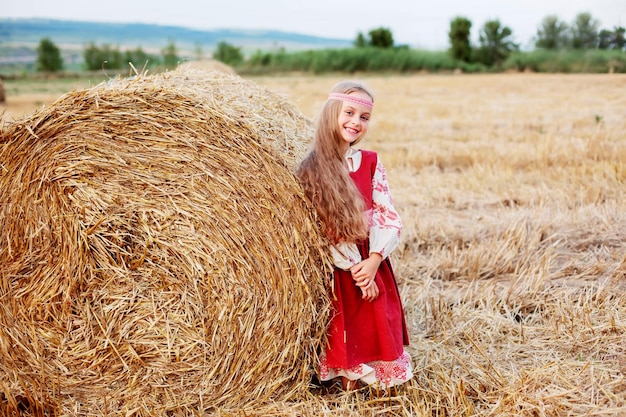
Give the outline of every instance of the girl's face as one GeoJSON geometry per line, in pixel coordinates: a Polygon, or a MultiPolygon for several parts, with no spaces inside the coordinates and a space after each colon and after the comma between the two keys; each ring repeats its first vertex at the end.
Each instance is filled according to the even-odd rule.
{"type": "MultiPolygon", "coordinates": [[[[343,140],[342,147],[347,151],[350,145],[364,137],[367,132],[371,113],[371,109],[363,105],[346,101],[343,101],[338,120],[339,129],[343,140]]],[[[356,91],[349,94],[363,99],[370,100],[372,99],[367,93],[360,91],[356,91]]]]}

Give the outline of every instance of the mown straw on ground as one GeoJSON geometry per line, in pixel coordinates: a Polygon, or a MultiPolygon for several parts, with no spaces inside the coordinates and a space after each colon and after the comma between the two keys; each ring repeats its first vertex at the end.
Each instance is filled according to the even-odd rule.
{"type": "MultiPolygon", "coordinates": [[[[394,201],[405,223],[401,245],[393,256],[409,327],[416,378],[397,396],[377,396],[367,390],[343,395],[334,388],[315,387],[286,401],[276,400],[253,409],[218,409],[205,415],[236,416],[529,416],[617,416],[626,415],[626,287],[626,160],[625,75],[500,74],[496,75],[444,75],[364,76],[376,94],[376,108],[364,147],[377,150],[388,171],[394,201]]],[[[258,77],[254,81],[291,99],[310,117],[318,111],[330,87],[343,76],[298,76],[258,77]]]]}

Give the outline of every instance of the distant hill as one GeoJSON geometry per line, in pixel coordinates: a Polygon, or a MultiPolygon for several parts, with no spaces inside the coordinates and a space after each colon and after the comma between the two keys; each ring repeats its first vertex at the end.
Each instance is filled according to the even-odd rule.
{"type": "Polygon", "coordinates": [[[222,41],[241,48],[246,53],[262,50],[283,48],[287,50],[317,49],[332,47],[346,47],[351,45],[351,40],[327,38],[272,30],[242,30],[234,29],[200,30],[174,26],[134,23],[110,23],[40,19],[18,19],[0,18],[0,64],[22,59],[31,58],[40,40],[46,36],[64,51],[64,55],[73,54],[75,59],[84,46],[91,42],[101,45],[106,44],[118,47],[123,50],[140,47],[146,51],[158,51],[172,41],[182,53],[189,53],[200,48],[206,53],[211,52],[218,43],[222,41]]]}

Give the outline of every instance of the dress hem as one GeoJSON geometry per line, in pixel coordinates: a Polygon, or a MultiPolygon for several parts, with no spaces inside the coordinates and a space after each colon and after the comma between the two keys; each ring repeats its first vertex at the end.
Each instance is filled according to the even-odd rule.
{"type": "Polygon", "coordinates": [[[384,361],[380,360],[364,363],[345,369],[328,367],[325,362],[326,356],[322,355],[320,363],[320,381],[328,381],[340,377],[345,377],[353,381],[357,380],[369,385],[377,384],[384,389],[403,384],[413,378],[412,365],[410,356],[405,349],[400,357],[391,361],[384,361]]]}

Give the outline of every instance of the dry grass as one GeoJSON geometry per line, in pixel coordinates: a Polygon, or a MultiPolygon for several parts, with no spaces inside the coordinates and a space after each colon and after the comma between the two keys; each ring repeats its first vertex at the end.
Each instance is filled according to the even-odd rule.
{"type": "MultiPolygon", "coordinates": [[[[365,146],[379,151],[388,171],[395,201],[404,221],[403,245],[393,254],[410,330],[416,378],[398,397],[376,398],[367,393],[345,394],[310,391],[293,400],[268,403],[246,415],[273,416],[363,415],[486,416],[559,416],[578,415],[617,416],[626,414],[626,187],[625,96],[626,78],[622,75],[560,75],[510,74],[502,75],[447,76],[363,77],[377,92],[375,114],[365,146]]],[[[257,83],[287,96],[309,117],[314,117],[331,86],[342,77],[307,77],[255,78],[257,83]]],[[[214,415],[245,415],[244,411],[228,413],[222,409],[214,415]]]]}
{"type": "MultiPolygon", "coordinates": [[[[389,413],[400,415],[561,416],[570,415],[626,415],[626,157],[625,76],[508,74],[504,75],[375,77],[364,78],[377,94],[373,122],[363,146],[378,150],[387,168],[394,197],[404,221],[403,245],[394,256],[410,328],[416,379],[404,395],[391,403],[395,408],[362,406],[363,414],[389,413]]],[[[286,92],[311,118],[338,77],[317,78],[257,79],[260,84],[286,92]]],[[[350,416],[348,401],[337,408],[350,416]]]]}

